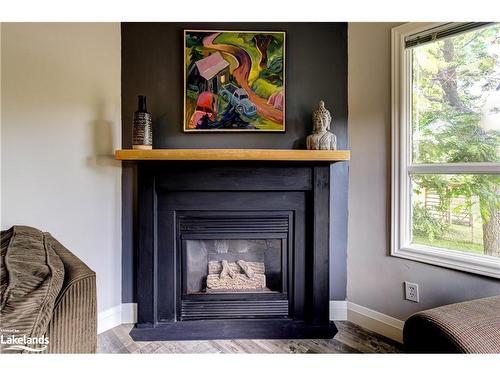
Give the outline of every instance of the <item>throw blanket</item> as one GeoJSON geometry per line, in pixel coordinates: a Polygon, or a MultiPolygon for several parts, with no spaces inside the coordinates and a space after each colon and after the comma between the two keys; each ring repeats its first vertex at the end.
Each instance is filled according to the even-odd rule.
{"type": "MultiPolygon", "coordinates": [[[[55,301],[62,287],[64,276],[64,266],[59,257],[53,249],[55,239],[48,233],[44,233],[34,228],[23,226],[15,226],[8,230],[0,233],[0,332],[5,338],[13,334],[18,337],[25,335],[32,338],[41,337],[46,333],[49,322],[52,318],[55,301]]],[[[7,352],[9,345],[2,345],[2,351],[7,352]]]]}

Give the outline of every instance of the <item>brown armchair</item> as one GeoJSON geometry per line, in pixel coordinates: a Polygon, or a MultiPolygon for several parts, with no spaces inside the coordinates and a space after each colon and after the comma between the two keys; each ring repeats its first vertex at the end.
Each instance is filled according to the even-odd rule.
{"type": "Polygon", "coordinates": [[[54,239],[53,248],[63,262],[65,274],[62,288],[56,300],[53,315],[48,327],[47,334],[49,338],[48,353],[95,353],[97,345],[96,289],[96,274],[71,252],[54,239]]]}
{"type": "Polygon", "coordinates": [[[443,306],[413,314],[405,323],[403,333],[404,339],[405,351],[412,353],[500,353],[500,296],[496,296],[443,306]]]}

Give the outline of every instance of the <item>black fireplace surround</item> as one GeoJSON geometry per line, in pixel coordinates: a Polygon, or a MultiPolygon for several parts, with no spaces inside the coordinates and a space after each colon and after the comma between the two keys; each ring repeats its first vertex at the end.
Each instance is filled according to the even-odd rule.
{"type": "Polygon", "coordinates": [[[328,162],[232,162],[142,161],[137,163],[138,245],[136,281],[138,300],[138,321],[130,334],[135,341],[246,338],[332,338],[338,330],[329,319],[329,248],[330,166],[328,162]]]}

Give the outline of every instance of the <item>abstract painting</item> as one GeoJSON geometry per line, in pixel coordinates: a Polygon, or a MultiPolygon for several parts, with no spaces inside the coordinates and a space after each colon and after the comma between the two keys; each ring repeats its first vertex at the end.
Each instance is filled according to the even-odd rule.
{"type": "Polygon", "coordinates": [[[248,131],[264,131],[281,132],[285,131],[285,32],[184,30],[185,43],[184,70],[184,132],[248,131]]]}

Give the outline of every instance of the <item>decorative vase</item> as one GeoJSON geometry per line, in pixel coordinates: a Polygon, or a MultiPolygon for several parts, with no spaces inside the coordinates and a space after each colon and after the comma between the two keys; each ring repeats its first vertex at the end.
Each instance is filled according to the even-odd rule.
{"type": "Polygon", "coordinates": [[[147,110],[146,96],[138,95],[138,110],[134,112],[133,123],[133,136],[132,145],[133,149],[148,150],[152,150],[152,119],[151,114],[147,110]]]}

